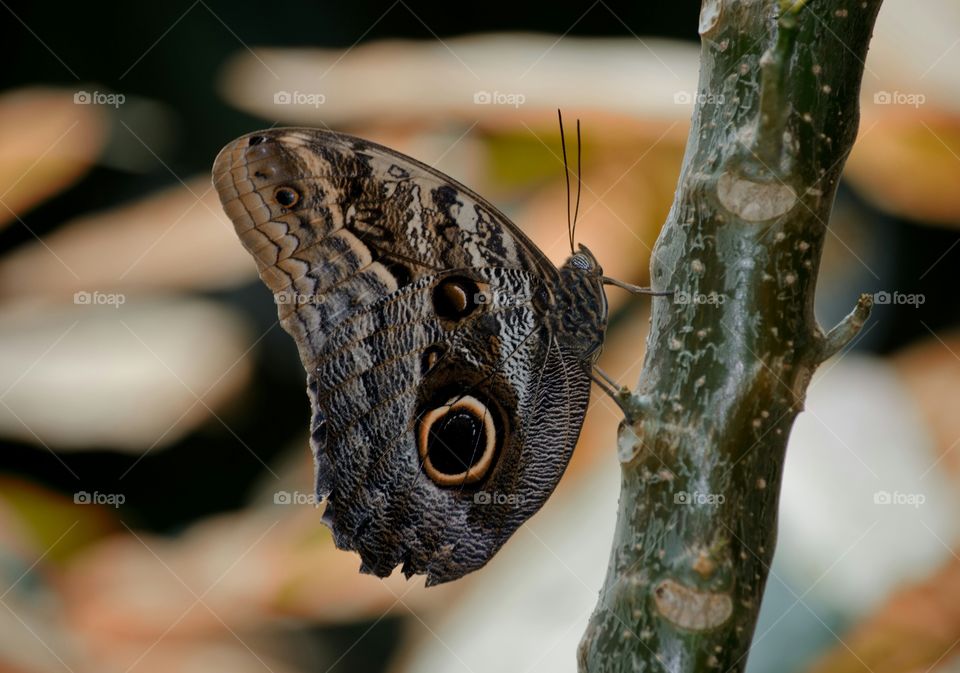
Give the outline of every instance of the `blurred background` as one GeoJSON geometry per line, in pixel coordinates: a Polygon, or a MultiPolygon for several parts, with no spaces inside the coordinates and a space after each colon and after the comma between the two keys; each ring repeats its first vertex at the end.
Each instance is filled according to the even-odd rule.
{"type": "MultiPolygon", "coordinates": [[[[697,84],[699,3],[551,3],[550,8],[514,3],[325,3],[196,1],[136,4],[109,0],[92,7],[68,3],[0,4],[5,59],[0,89],[0,670],[4,673],[211,671],[255,672],[574,671],[574,652],[604,576],[620,487],[614,445],[618,413],[595,393],[578,451],[556,494],[484,569],[456,583],[426,590],[421,580],[359,576],[357,556],[336,550],[312,503],[304,376],[293,342],[276,324],[276,308],[211,190],[209,171],[218,148],[241,133],[275,125],[318,125],[375,139],[433,165],[478,190],[511,216],[558,263],[566,256],[565,198],[555,109],[582,120],[584,186],[578,237],[595,251],[609,275],[644,285],[652,247],[673,196],[697,84]]],[[[960,262],[960,6],[951,0],[926,0],[921,11],[905,0],[886,0],[867,63],[860,134],[835,207],[819,282],[818,317],[828,327],[850,309],[861,291],[878,293],[875,314],[851,348],[821,368],[791,438],[781,510],[780,541],[749,663],[749,671],[960,671],[960,502],[960,342],[957,267],[960,262]]],[[[639,374],[649,303],[611,293],[613,319],[601,366],[629,386],[639,374]]]]}

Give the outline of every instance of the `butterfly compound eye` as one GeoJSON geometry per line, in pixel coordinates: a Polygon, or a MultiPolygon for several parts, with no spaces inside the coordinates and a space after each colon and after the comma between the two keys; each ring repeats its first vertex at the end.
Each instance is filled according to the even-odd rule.
{"type": "Polygon", "coordinates": [[[570,265],[578,269],[586,271],[592,269],[592,264],[588,257],[582,253],[577,253],[570,258],[570,265]]]}
{"type": "Polygon", "coordinates": [[[431,410],[422,417],[418,431],[418,448],[425,472],[430,479],[440,486],[459,486],[476,482],[483,478],[492,466],[497,443],[496,429],[492,410],[479,400],[471,396],[452,398],[444,405],[431,410]]]}
{"type": "Polygon", "coordinates": [[[278,204],[286,208],[292,207],[294,205],[299,201],[300,197],[299,193],[290,187],[282,186],[276,189],[274,193],[274,198],[278,204]]]}

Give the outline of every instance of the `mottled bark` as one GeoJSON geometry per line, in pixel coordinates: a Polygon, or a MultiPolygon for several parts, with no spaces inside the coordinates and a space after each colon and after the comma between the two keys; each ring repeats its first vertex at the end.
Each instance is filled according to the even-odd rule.
{"type": "Polygon", "coordinates": [[[851,340],[868,316],[871,300],[865,295],[842,323],[825,335],[814,317],[814,291],[829,217],[841,171],[857,134],[860,85],[870,36],[881,0],[739,0],[704,0],[700,25],[702,44],[699,92],[675,202],[653,253],[653,288],[677,290],[674,298],[654,298],[651,330],[641,379],[635,391],[622,395],[629,413],[619,433],[622,486],[615,539],[606,581],[579,650],[581,672],[744,670],[775,545],[778,500],[787,439],[815,368],[851,340]]]}

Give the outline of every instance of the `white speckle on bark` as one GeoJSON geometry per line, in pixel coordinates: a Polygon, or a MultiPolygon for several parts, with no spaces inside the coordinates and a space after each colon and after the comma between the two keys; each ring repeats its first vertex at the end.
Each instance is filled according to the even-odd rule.
{"type": "Polygon", "coordinates": [[[758,222],[772,219],[780,216],[792,209],[797,202],[797,195],[792,188],[781,183],[760,183],[725,173],[718,178],[717,191],[720,202],[728,211],[749,222],[758,222]]]}
{"type": "Polygon", "coordinates": [[[667,579],[660,582],[654,589],[654,599],[657,610],[666,620],[682,628],[694,631],[704,631],[719,627],[727,621],[732,614],[732,600],[729,594],[701,591],[688,587],[672,579],[667,579]]]}
{"type": "Polygon", "coordinates": [[[761,477],[756,480],[756,488],[759,490],[764,490],[766,487],[767,483],[765,479],[761,477]]]}

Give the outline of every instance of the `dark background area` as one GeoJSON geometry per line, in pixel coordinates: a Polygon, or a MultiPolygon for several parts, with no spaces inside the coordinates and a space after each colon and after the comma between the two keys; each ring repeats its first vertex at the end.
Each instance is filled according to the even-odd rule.
{"type": "MultiPolygon", "coordinates": [[[[390,38],[432,39],[486,31],[526,31],[583,36],[657,35],[695,40],[699,3],[690,1],[669,6],[633,2],[622,6],[567,2],[525,5],[518,3],[307,3],[299,2],[241,3],[191,0],[183,3],[138,4],[116,1],[87,5],[68,3],[9,5],[2,25],[2,42],[14,57],[0,75],[3,88],[44,85],[111,90],[164,103],[176,112],[176,130],[168,154],[159,157],[170,170],[151,157],[152,171],[135,173],[99,166],[69,189],[21,217],[30,230],[41,236],[76,214],[122,203],[176,183],[176,177],[208,171],[217,152],[231,138],[267,124],[228,105],[211,86],[226,59],[246,45],[348,47],[360,41],[390,38]]],[[[171,532],[197,518],[242,505],[262,467],[221,424],[211,424],[178,445],[146,455],[144,469],[132,470],[122,484],[125,491],[149,495],[125,506],[125,514],[147,529],[171,532]],[[229,474],[229,479],[209,479],[215,474],[229,474]]],[[[303,388],[304,375],[292,341],[279,329],[271,330],[259,349],[254,391],[228,422],[243,441],[267,463],[304,435],[308,410],[303,388]]],[[[70,493],[73,479],[52,454],[27,445],[6,444],[2,454],[3,468],[70,493]]],[[[102,476],[103,483],[90,483],[90,490],[117,491],[117,478],[137,458],[104,450],[61,455],[78,474],[102,476]]],[[[268,293],[258,281],[218,298],[242,305],[260,334],[276,320],[276,309],[268,293]]],[[[28,228],[16,224],[0,231],[0,254],[34,239],[28,228]]]]}
{"type": "MultiPolygon", "coordinates": [[[[174,174],[186,176],[207,170],[224,142],[265,123],[228,105],[210,85],[228,56],[247,45],[348,47],[358,41],[391,38],[430,39],[486,31],[528,31],[579,36],[656,36],[695,40],[699,2],[599,4],[560,2],[547,6],[505,2],[454,5],[432,2],[271,3],[201,2],[132,5],[118,0],[89,5],[69,3],[36,3],[4,6],[0,33],[8,58],[0,75],[3,90],[26,85],[95,86],[165,103],[176,112],[176,132],[168,155],[159,157],[174,174]]],[[[148,456],[149,469],[131,471],[129,489],[158,495],[158,507],[141,510],[142,524],[160,530],[179,526],[193,518],[239,505],[261,466],[241,448],[239,459],[235,439],[220,426],[208,427],[209,436],[188,438],[180,446],[148,456]],[[231,460],[230,482],[219,482],[214,495],[207,476],[231,460]],[[163,496],[175,484],[179,497],[173,502],[163,496]]],[[[870,218],[884,254],[884,285],[927,295],[923,307],[884,306],[884,324],[858,347],[886,353],[927,334],[921,320],[935,330],[955,323],[959,308],[952,263],[946,259],[919,282],[918,278],[956,239],[954,232],[873,213],[870,218]],[[910,320],[897,320],[894,311],[910,320]]],[[[302,389],[302,373],[292,342],[278,329],[269,334],[260,355],[256,392],[232,424],[243,440],[267,462],[303,432],[306,403],[302,389]]],[[[135,173],[99,166],[73,187],[21,217],[33,232],[41,236],[75,214],[116,205],[177,181],[158,161],[154,171],[135,173]]],[[[6,446],[1,461],[34,479],[57,487],[56,477],[71,478],[65,470],[52,468],[53,455],[25,446],[6,446]]],[[[257,283],[228,294],[227,301],[242,303],[263,330],[276,318],[268,293],[257,283]]],[[[93,452],[65,456],[87,475],[102,474],[110,482],[132,458],[118,454],[93,452]]],[[[34,238],[29,230],[16,224],[0,231],[0,255],[34,238]]],[[[846,188],[838,198],[859,210],[872,208],[846,188]]]]}
{"type": "MultiPolygon", "coordinates": [[[[699,2],[614,4],[561,2],[542,5],[501,2],[451,5],[437,2],[247,3],[207,1],[133,5],[117,0],[89,5],[60,2],[5,6],[0,38],[9,57],[0,75],[3,90],[25,85],[100,88],[162,102],[176,112],[174,140],[166,155],[148,172],[135,173],[99,166],[74,186],[21,217],[33,232],[42,235],[77,213],[109,207],[176,183],[176,177],[206,171],[224,142],[265,122],[230,107],[210,85],[229,56],[246,45],[348,47],[360,41],[390,38],[433,39],[486,31],[525,31],[576,36],[660,36],[695,41],[699,2]]],[[[208,436],[188,438],[181,445],[146,457],[150,468],[131,472],[128,489],[157,495],[158,507],[141,509],[142,525],[160,530],[177,527],[194,518],[240,505],[261,465],[242,449],[225,429],[211,426],[208,436]],[[220,482],[214,494],[207,476],[231,460],[230,482],[220,482]],[[175,485],[179,496],[173,503],[163,495],[175,485]]],[[[884,317],[899,312],[910,320],[888,319],[858,346],[876,352],[889,352],[927,333],[920,320],[935,330],[955,323],[959,307],[952,264],[946,259],[921,281],[917,279],[956,239],[954,232],[871,213],[883,255],[884,285],[927,295],[923,307],[884,306],[884,317]]],[[[301,371],[292,342],[278,329],[269,334],[260,355],[256,392],[232,424],[243,440],[267,462],[303,432],[306,405],[301,371]]],[[[32,479],[58,487],[55,477],[71,478],[65,470],[53,468],[54,456],[26,446],[6,446],[1,460],[32,479]]],[[[134,459],[119,454],[92,452],[65,456],[87,475],[102,474],[109,483],[134,459]]],[[[257,319],[257,328],[266,329],[276,317],[267,292],[257,283],[228,294],[227,301],[240,303],[257,319]]],[[[0,231],[0,255],[34,238],[29,230],[16,224],[0,231]]],[[[838,198],[857,210],[872,208],[846,188],[838,198]]]]}

